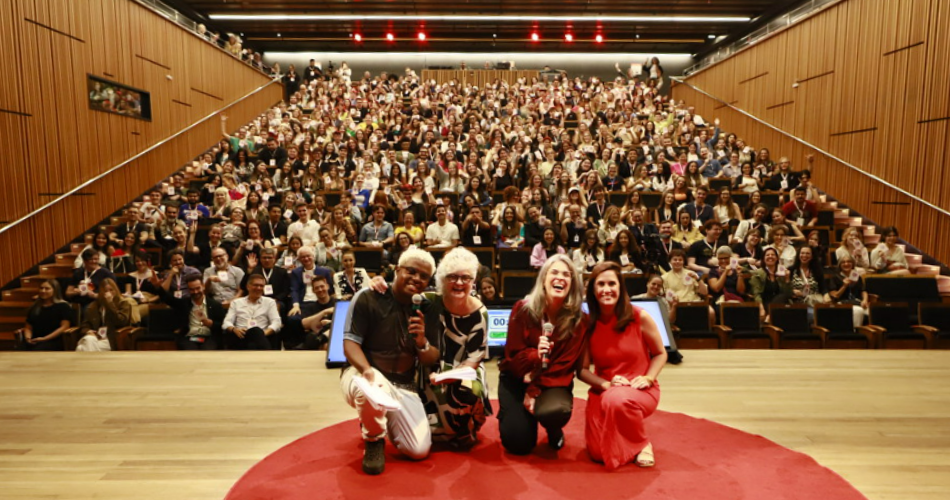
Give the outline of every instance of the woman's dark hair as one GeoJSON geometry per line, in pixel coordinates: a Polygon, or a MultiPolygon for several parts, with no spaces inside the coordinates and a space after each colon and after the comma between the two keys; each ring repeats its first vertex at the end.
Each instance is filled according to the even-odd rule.
{"type": "Polygon", "coordinates": [[[894,226],[888,226],[884,228],[883,228],[881,233],[882,237],[886,237],[892,234],[897,237],[899,237],[899,233],[896,227],[894,226]]]}
{"type": "Polygon", "coordinates": [[[620,236],[626,234],[628,237],[627,252],[633,256],[639,257],[640,253],[640,249],[632,232],[628,229],[625,229],[618,232],[614,239],[614,243],[610,245],[607,252],[608,256],[607,258],[614,261],[619,261],[619,258],[623,250],[619,242],[620,236]]]}
{"type": "Polygon", "coordinates": [[[556,250],[559,245],[559,236],[558,232],[553,227],[549,226],[542,231],[542,237],[540,242],[542,246],[545,250],[556,250]],[[554,237],[550,246],[546,245],[544,237],[548,231],[552,232],[554,237]]]}
{"type": "Polygon", "coordinates": [[[601,315],[600,307],[595,292],[595,284],[600,275],[606,272],[613,272],[618,280],[620,292],[614,311],[616,319],[615,331],[623,332],[630,323],[637,321],[628,293],[624,284],[622,270],[618,263],[611,261],[606,261],[595,265],[588,280],[586,298],[589,310],[588,335],[592,333],[601,315]]]}

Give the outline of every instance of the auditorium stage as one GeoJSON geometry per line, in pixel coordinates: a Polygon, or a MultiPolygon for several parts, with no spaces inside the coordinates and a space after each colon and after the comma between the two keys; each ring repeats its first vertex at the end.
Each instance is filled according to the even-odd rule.
{"type": "MultiPolygon", "coordinates": [[[[0,499],[186,499],[219,500],[247,469],[276,449],[312,431],[356,416],[342,401],[337,384],[338,371],[324,369],[324,352],[120,352],[112,353],[0,353],[0,499]]],[[[944,500],[950,497],[950,351],[686,351],[683,365],[667,367],[661,376],[663,394],[660,409],[705,418],[762,436],[809,455],[841,475],[872,500],[944,500]]],[[[586,390],[579,384],[574,394],[585,398],[586,390]]],[[[490,381],[498,378],[492,361],[490,381]]]]}

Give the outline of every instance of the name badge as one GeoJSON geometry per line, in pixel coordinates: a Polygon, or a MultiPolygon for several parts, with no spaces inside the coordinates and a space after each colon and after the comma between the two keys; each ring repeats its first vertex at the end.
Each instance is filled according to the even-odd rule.
{"type": "Polygon", "coordinates": [[[271,240],[272,246],[277,247],[281,245],[282,243],[279,237],[276,237],[271,240]]]}
{"type": "Polygon", "coordinates": [[[622,254],[621,256],[620,254],[620,263],[622,266],[626,266],[630,264],[630,262],[629,258],[626,254],[622,254]]]}
{"type": "Polygon", "coordinates": [[[145,298],[142,292],[140,291],[136,291],[131,297],[139,301],[143,301],[145,298]]]}
{"type": "Polygon", "coordinates": [[[257,321],[253,318],[248,320],[248,328],[254,328],[258,326],[257,321]]]}
{"type": "Polygon", "coordinates": [[[730,266],[733,270],[737,269],[738,265],[739,259],[735,257],[732,257],[730,261],[730,266]]]}
{"type": "Polygon", "coordinates": [[[685,285],[691,285],[694,281],[691,275],[687,273],[683,275],[683,280],[682,280],[685,285]]]}
{"type": "Polygon", "coordinates": [[[805,219],[801,217],[800,217],[798,218],[797,219],[797,224],[800,226],[805,226],[805,219]]]}
{"type": "Polygon", "coordinates": [[[574,243],[580,243],[580,235],[576,233],[573,239],[574,243]]]}
{"type": "Polygon", "coordinates": [[[313,276],[313,274],[309,272],[305,272],[303,275],[303,280],[308,283],[312,282],[313,276]]]}
{"type": "Polygon", "coordinates": [[[596,260],[593,255],[588,254],[586,259],[588,267],[592,267],[596,264],[596,260]]]}
{"type": "Polygon", "coordinates": [[[205,315],[202,309],[195,309],[194,313],[197,320],[198,319],[199,321],[204,319],[205,315]]]}
{"type": "Polygon", "coordinates": [[[273,290],[273,286],[269,284],[266,284],[264,288],[264,295],[269,296],[273,295],[274,294],[273,290]]]}
{"type": "Polygon", "coordinates": [[[272,166],[276,166],[276,159],[270,159],[269,161],[269,165],[272,166]]]}
{"type": "Polygon", "coordinates": [[[283,215],[285,219],[291,219],[293,214],[293,211],[289,209],[286,209],[283,215]]]}
{"type": "Polygon", "coordinates": [[[775,275],[784,277],[787,273],[787,269],[782,265],[778,265],[777,268],[775,275]]]}
{"type": "Polygon", "coordinates": [[[781,188],[781,189],[785,190],[788,189],[788,184],[787,180],[782,180],[780,184],[781,188]]]}
{"type": "Polygon", "coordinates": [[[97,332],[97,336],[101,339],[106,339],[108,331],[107,327],[100,327],[97,332]]]}
{"type": "Polygon", "coordinates": [[[474,235],[473,238],[473,244],[476,245],[480,245],[482,244],[482,240],[480,236],[478,235],[474,235]]]}
{"type": "Polygon", "coordinates": [[[79,286],[79,291],[82,296],[83,296],[87,295],[89,291],[89,287],[84,283],[86,282],[82,282],[79,286]]]}
{"type": "Polygon", "coordinates": [[[201,213],[197,210],[190,210],[186,212],[186,219],[192,221],[198,220],[201,213]]]}
{"type": "Polygon", "coordinates": [[[174,297],[178,299],[181,299],[183,296],[182,291],[179,290],[174,292],[174,297]]]}
{"type": "Polygon", "coordinates": [[[166,190],[166,194],[169,196],[171,196],[175,195],[175,188],[170,186],[166,190]]]}
{"type": "Polygon", "coordinates": [[[672,302],[675,298],[675,294],[673,291],[669,290],[666,293],[666,297],[667,301],[672,302]]]}
{"type": "Polygon", "coordinates": [[[285,267],[289,267],[294,265],[294,257],[289,256],[284,258],[284,265],[285,267]]]}
{"type": "Polygon", "coordinates": [[[852,282],[856,282],[860,279],[860,275],[857,270],[853,270],[850,274],[849,278],[852,282]]]}
{"type": "MultiPolygon", "coordinates": [[[[268,193],[263,193],[261,196],[263,201],[265,202],[269,201],[270,197],[270,194],[268,193]]],[[[261,188],[262,190],[262,187],[261,188]]]]}

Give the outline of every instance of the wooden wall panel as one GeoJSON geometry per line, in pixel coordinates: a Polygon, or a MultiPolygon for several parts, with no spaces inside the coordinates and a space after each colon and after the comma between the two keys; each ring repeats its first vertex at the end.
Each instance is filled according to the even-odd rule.
{"type": "Polygon", "coordinates": [[[723,100],[882,179],[883,183],[854,172],[845,165],[823,158],[816,165],[815,180],[829,193],[878,223],[898,225],[904,237],[946,262],[950,262],[950,217],[895,190],[895,186],[939,207],[950,207],[945,160],[950,152],[950,51],[950,3],[942,0],[848,0],[835,5],[688,78],[689,83],[718,98],[713,100],[683,85],[674,87],[674,98],[684,100],[704,116],[721,117],[726,128],[756,147],[769,147],[773,156],[789,156],[800,169],[809,151],[799,143],[723,106],[723,100]]]}
{"type": "MultiPolygon", "coordinates": [[[[0,147],[12,159],[0,167],[4,180],[16,187],[0,200],[0,226],[19,218],[195,122],[219,110],[270,81],[267,76],[234,59],[230,55],[131,0],[3,0],[0,18],[0,46],[4,47],[7,71],[0,75],[0,147]],[[87,103],[86,79],[88,73],[150,92],[153,120],[149,122],[90,110],[87,103]]],[[[155,159],[109,176],[87,190],[93,196],[75,196],[38,215],[37,219],[0,233],[0,248],[10,248],[20,241],[36,242],[36,247],[15,256],[7,251],[0,261],[0,283],[6,283],[182,165],[190,157],[213,144],[220,134],[216,120],[213,127],[198,127],[189,141],[175,141],[180,150],[167,149],[155,159]]],[[[274,85],[252,101],[256,109],[244,106],[232,112],[236,121],[249,119],[280,99],[280,86],[274,85]]]]}

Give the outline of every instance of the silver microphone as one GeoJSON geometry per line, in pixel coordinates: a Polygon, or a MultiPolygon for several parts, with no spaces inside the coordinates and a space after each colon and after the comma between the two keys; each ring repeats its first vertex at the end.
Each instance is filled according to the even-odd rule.
{"type": "MultiPolygon", "coordinates": [[[[542,327],[543,331],[543,337],[549,338],[553,335],[554,329],[554,325],[549,322],[545,322],[542,327]]],[[[542,370],[547,370],[549,363],[549,351],[543,354],[542,359],[542,370]]]]}

